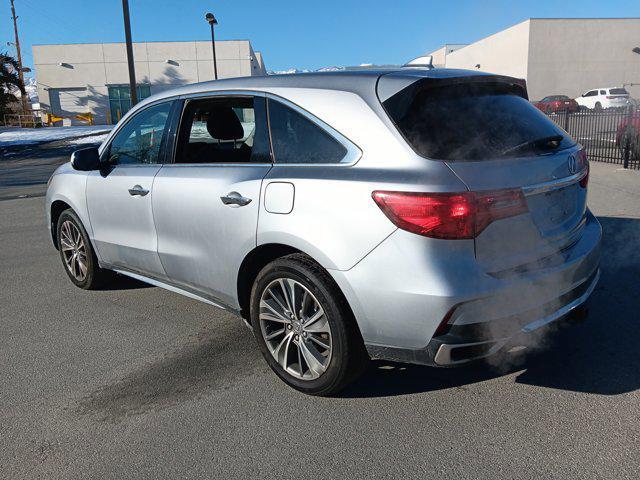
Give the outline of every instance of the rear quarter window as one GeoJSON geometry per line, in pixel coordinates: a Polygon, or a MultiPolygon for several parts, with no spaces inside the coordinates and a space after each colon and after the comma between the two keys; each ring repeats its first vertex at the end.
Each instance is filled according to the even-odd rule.
{"type": "Polygon", "coordinates": [[[277,101],[268,100],[269,121],[274,159],[277,164],[318,164],[341,163],[347,154],[347,149],[338,141],[319,126],[299,113],[277,101]]]}
{"type": "Polygon", "coordinates": [[[511,153],[507,152],[524,143],[552,136],[562,136],[559,147],[565,148],[574,144],[570,137],[520,94],[520,90],[509,84],[483,82],[419,87],[409,86],[383,102],[383,106],[404,137],[417,153],[427,158],[451,161],[478,160],[531,155],[531,150],[519,149],[511,153]]]}
{"type": "Polygon", "coordinates": [[[609,91],[611,95],[626,95],[630,94],[628,92],[625,88],[613,88],[609,90],[609,91]]]}

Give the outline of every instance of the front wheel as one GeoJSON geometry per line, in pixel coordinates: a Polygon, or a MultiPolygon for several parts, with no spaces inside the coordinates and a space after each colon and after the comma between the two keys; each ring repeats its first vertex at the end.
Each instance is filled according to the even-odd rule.
{"type": "Polygon", "coordinates": [[[80,288],[89,290],[98,288],[111,279],[111,272],[100,268],[88,236],[79,218],[72,209],[66,209],[60,216],[57,223],[57,242],[61,259],[67,274],[73,283],[80,288]]]}
{"type": "Polygon", "coordinates": [[[271,368],[281,379],[294,388],[308,394],[317,395],[331,395],[344,388],[363,371],[368,359],[357,325],[345,300],[334,281],[327,272],[305,255],[294,254],[276,260],[267,265],[258,275],[253,285],[251,297],[251,317],[254,333],[263,355],[271,368]]]}

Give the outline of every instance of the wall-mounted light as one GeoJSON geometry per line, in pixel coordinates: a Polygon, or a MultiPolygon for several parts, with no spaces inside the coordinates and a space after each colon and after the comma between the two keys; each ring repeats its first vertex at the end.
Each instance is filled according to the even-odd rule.
{"type": "Polygon", "coordinates": [[[633,52],[637,54],[640,54],[640,47],[635,47],[632,49],[632,53],[633,52]]]}
{"type": "Polygon", "coordinates": [[[175,66],[179,66],[179,62],[170,59],[166,59],[165,62],[167,64],[169,64],[175,66]]]}
{"type": "Polygon", "coordinates": [[[480,64],[476,64],[475,67],[475,68],[480,69],[481,67],[481,65],[480,64]]]}
{"type": "Polygon", "coordinates": [[[71,64],[63,62],[58,63],[59,66],[65,68],[73,69],[74,68],[71,64]]]}

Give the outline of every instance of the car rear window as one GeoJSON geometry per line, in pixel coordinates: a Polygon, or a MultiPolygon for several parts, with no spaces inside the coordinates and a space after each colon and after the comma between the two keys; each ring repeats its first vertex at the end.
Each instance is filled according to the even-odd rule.
{"type": "Polygon", "coordinates": [[[625,88],[611,88],[613,89],[609,89],[610,94],[613,95],[626,95],[630,94],[628,92],[625,88]]]}
{"type": "Polygon", "coordinates": [[[521,96],[520,89],[506,83],[482,83],[439,84],[435,86],[427,84],[410,85],[383,102],[385,110],[407,141],[417,153],[427,158],[452,161],[477,160],[532,155],[532,148],[513,148],[524,144],[548,137],[563,137],[557,148],[565,148],[574,144],[573,140],[526,99],[521,96]]]}

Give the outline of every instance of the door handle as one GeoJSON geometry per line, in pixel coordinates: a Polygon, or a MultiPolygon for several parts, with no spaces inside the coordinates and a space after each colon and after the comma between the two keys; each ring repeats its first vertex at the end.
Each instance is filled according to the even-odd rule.
{"type": "Polygon", "coordinates": [[[242,196],[239,192],[232,191],[225,196],[220,197],[221,201],[226,205],[231,205],[244,206],[250,203],[252,199],[242,196]]]}
{"type": "Polygon", "coordinates": [[[139,185],[135,185],[134,187],[128,190],[129,194],[132,196],[144,196],[148,194],[149,190],[145,189],[141,186],[139,185]]]}

